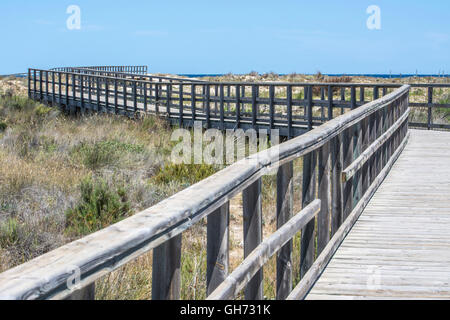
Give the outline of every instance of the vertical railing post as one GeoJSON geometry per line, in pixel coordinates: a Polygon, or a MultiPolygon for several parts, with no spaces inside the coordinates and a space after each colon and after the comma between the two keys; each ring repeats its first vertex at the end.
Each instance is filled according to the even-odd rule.
{"type": "Polygon", "coordinates": [[[170,80],[166,87],[167,89],[167,93],[166,110],[169,118],[170,120],[171,114],[171,110],[172,94],[173,88],[172,84],[172,80],[170,80]]]}
{"type": "Polygon", "coordinates": [[[101,111],[101,86],[100,79],[97,75],[96,80],[96,93],[97,95],[96,100],[97,98],[96,110],[97,112],[101,111]]]}
{"type": "Polygon", "coordinates": [[[72,106],[70,108],[70,112],[73,113],[76,111],[76,75],[74,74],[72,74],[72,106]]]}
{"type": "Polygon", "coordinates": [[[181,233],[154,249],[153,254],[152,286],[152,300],[179,300],[181,291],[181,256],[182,234],[181,233]]]}
{"type": "Polygon", "coordinates": [[[95,283],[93,283],[81,289],[74,292],[69,296],[64,300],[73,300],[77,301],[90,300],[95,300],[95,283]]]}
{"type": "Polygon", "coordinates": [[[252,112],[252,125],[254,129],[256,127],[257,115],[257,87],[256,85],[252,85],[251,89],[252,91],[252,112]]]}
{"type": "Polygon", "coordinates": [[[114,80],[114,113],[117,114],[118,114],[118,81],[116,77],[114,80]]]}
{"type": "Polygon", "coordinates": [[[33,89],[34,87],[33,99],[37,98],[36,97],[37,87],[37,85],[36,70],[33,70],[33,84],[34,82],[33,89]]]}
{"type": "Polygon", "coordinates": [[[84,80],[83,75],[80,75],[80,101],[81,99],[80,105],[81,112],[83,115],[85,106],[84,99],[84,80]]]}
{"type": "Polygon", "coordinates": [[[333,118],[333,88],[330,84],[328,87],[328,120],[332,120],[333,118]]]}
{"type": "Polygon", "coordinates": [[[429,86],[431,87],[428,87],[428,106],[427,125],[427,129],[430,130],[432,129],[432,116],[433,98],[433,87],[429,86]]]}
{"type": "Polygon", "coordinates": [[[28,98],[31,99],[31,69],[28,69],[28,80],[27,78],[28,82],[28,98]]]}
{"type": "Polygon", "coordinates": [[[308,131],[312,130],[313,126],[313,113],[312,109],[313,105],[313,90],[312,86],[308,86],[307,104],[308,124],[308,131]]]}
{"type": "MultiPolygon", "coordinates": [[[[359,122],[353,126],[354,131],[353,136],[353,145],[354,145],[352,162],[357,159],[360,155],[362,151],[362,126],[361,122],[359,122]]],[[[354,184],[353,189],[353,197],[352,210],[357,204],[362,196],[362,171],[358,170],[354,175],[353,184],[354,184]]]]}
{"type": "MultiPolygon", "coordinates": [[[[244,256],[246,257],[262,242],[262,210],[261,187],[261,177],[259,179],[243,191],[243,209],[244,231],[244,256]]],[[[263,300],[263,269],[259,270],[248,284],[245,290],[245,300],[263,300]]]]}
{"type": "Polygon", "coordinates": [[[89,108],[92,112],[92,87],[91,89],[92,83],[92,76],[90,75],[88,75],[88,96],[89,108]]]}
{"type": "Polygon", "coordinates": [[[66,100],[66,112],[70,111],[69,110],[69,84],[70,78],[69,80],[69,75],[67,72],[65,75],[65,84],[66,100]]]}
{"type": "Polygon", "coordinates": [[[221,83],[220,88],[220,94],[219,92],[220,98],[220,102],[219,106],[220,110],[220,124],[221,130],[225,130],[225,117],[224,112],[225,114],[224,105],[224,87],[221,83]]]}
{"type": "Polygon", "coordinates": [[[332,199],[331,186],[331,147],[330,142],[326,142],[319,150],[318,155],[318,197],[321,201],[321,209],[317,217],[318,223],[317,229],[318,233],[317,246],[317,256],[321,253],[330,240],[330,230],[331,208],[332,199]]]}
{"type": "MultiPolygon", "coordinates": [[[[277,229],[281,228],[282,226],[292,218],[293,212],[293,161],[283,165],[278,169],[277,178],[277,229]]],[[[291,239],[286,245],[281,248],[277,254],[277,287],[276,296],[277,300],[285,300],[292,290],[292,257],[293,243],[291,239]]]]}
{"type": "Polygon", "coordinates": [[[275,87],[274,85],[270,85],[269,88],[269,128],[271,131],[274,127],[275,108],[274,105],[275,91],[275,87]]]}
{"type": "Polygon", "coordinates": [[[211,127],[210,124],[210,85],[208,84],[207,83],[204,87],[205,93],[203,97],[204,101],[204,105],[206,110],[206,129],[208,129],[211,127]]]}
{"type": "Polygon", "coordinates": [[[134,113],[135,117],[138,111],[137,94],[137,82],[135,79],[133,82],[133,101],[134,113]]]}
{"type": "Polygon", "coordinates": [[[54,104],[56,100],[55,91],[55,72],[51,72],[52,76],[52,103],[54,104]]]}
{"type": "MultiPolygon", "coordinates": [[[[315,199],[316,191],[316,173],[317,155],[316,151],[312,151],[303,157],[303,171],[302,194],[302,207],[304,208],[315,199]]],[[[300,274],[302,278],[305,275],[312,265],[314,261],[315,247],[315,219],[313,219],[302,229],[301,236],[301,244],[300,267],[300,274]]],[[[309,89],[308,92],[313,93],[309,89]]]]}
{"type": "Polygon", "coordinates": [[[128,81],[124,80],[123,83],[123,94],[124,110],[125,114],[127,114],[128,110],[128,104],[127,100],[128,100],[127,90],[127,86],[126,82],[128,81]]]}
{"type": "Polygon", "coordinates": [[[46,82],[45,90],[46,88],[45,92],[45,96],[47,102],[48,101],[49,91],[49,86],[48,71],[45,71],[45,84],[46,82]]]}
{"type": "Polygon", "coordinates": [[[59,71],[58,74],[58,104],[61,109],[62,101],[62,81],[61,77],[62,75],[59,71]]]}
{"type": "Polygon", "coordinates": [[[148,101],[147,101],[148,99],[147,84],[146,82],[143,83],[144,87],[144,98],[143,96],[144,102],[144,113],[147,114],[148,110],[148,101]]]}
{"type": "Polygon", "coordinates": [[[356,104],[356,89],[353,85],[351,88],[351,110],[354,110],[355,109],[357,105],[356,104]]]}
{"type": "Polygon", "coordinates": [[[332,204],[331,208],[332,212],[331,214],[332,218],[331,225],[331,237],[335,234],[343,222],[342,197],[342,189],[341,191],[342,183],[343,157],[342,148],[342,134],[340,134],[331,140],[332,164],[332,171],[331,175],[332,183],[332,204]]]}
{"type": "Polygon", "coordinates": [[[42,70],[39,70],[39,78],[40,94],[40,101],[44,100],[43,99],[43,87],[42,74],[43,74],[42,70]]]}
{"type": "Polygon", "coordinates": [[[181,129],[183,127],[184,119],[183,120],[184,112],[184,103],[183,86],[181,82],[179,85],[179,125],[181,129]]]}
{"type": "Polygon", "coordinates": [[[194,125],[196,117],[196,86],[195,84],[191,84],[191,107],[192,123],[192,127],[194,127],[194,125]]]}
{"type": "MultiPolygon", "coordinates": [[[[286,95],[287,103],[287,131],[288,129],[287,138],[290,139],[291,139],[293,135],[292,132],[292,86],[290,85],[288,85],[286,89],[287,91],[286,95]]],[[[311,120],[311,129],[312,127],[312,118],[311,120]]]]}
{"type": "MultiPolygon", "coordinates": [[[[155,111],[158,116],[159,112],[159,102],[160,96],[161,85],[159,84],[155,84],[155,111]]],[[[161,83],[161,79],[159,79],[159,83],[161,83]]]]}
{"type": "Polygon", "coordinates": [[[235,88],[236,92],[236,128],[237,130],[240,126],[240,86],[238,85],[237,84],[235,88]]]}
{"type": "MultiPolygon", "coordinates": [[[[350,127],[342,132],[342,140],[343,166],[343,170],[350,165],[353,161],[353,127],[350,127]]],[[[342,195],[342,202],[341,206],[343,211],[343,220],[344,222],[352,210],[353,179],[353,177],[346,181],[342,181],[341,189],[342,195]]]]}
{"type": "Polygon", "coordinates": [[[225,280],[228,275],[229,263],[229,202],[228,202],[207,217],[207,295],[209,295],[225,280]]]}

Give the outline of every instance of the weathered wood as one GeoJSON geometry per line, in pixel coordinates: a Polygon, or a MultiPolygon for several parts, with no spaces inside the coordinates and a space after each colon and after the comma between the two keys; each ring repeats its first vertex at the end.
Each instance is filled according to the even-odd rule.
{"type": "Polygon", "coordinates": [[[92,283],[86,287],[76,291],[66,298],[65,300],[75,300],[79,301],[84,300],[95,300],[95,283],[92,283]]]}
{"type": "MultiPolygon", "coordinates": [[[[292,136],[292,86],[288,85],[286,88],[286,92],[287,116],[287,131],[288,129],[287,137],[289,140],[292,136]]],[[[312,108],[311,110],[311,129],[312,127],[312,108]]]]}
{"type": "Polygon", "coordinates": [[[400,155],[402,150],[406,145],[408,139],[406,138],[402,144],[402,147],[398,149],[374,181],[365,194],[339,229],[314,263],[306,275],[302,279],[295,289],[292,292],[287,299],[290,300],[297,300],[304,299],[311,289],[312,285],[316,282],[318,277],[323,271],[336,251],[351,229],[369,202],[373,195],[385,178],[400,155]]]}
{"type": "MultiPolygon", "coordinates": [[[[259,179],[243,191],[243,206],[244,238],[244,257],[248,257],[254,249],[258,247],[262,240],[262,209],[261,186],[261,179],[259,179]]],[[[249,282],[245,290],[245,300],[263,300],[263,273],[262,269],[255,273],[253,277],[249,282]]]]}
{"type": "Polygon", "coordinates": [[[313,219],[320,209],[320,200],[315,200],[296,215],[257,247],[230,275],[208,298],[208,300],[224,300],[233,298],[249,283],[249,279],[258,272],[269,259],[298,233],[301,228],[312,219],[313,219]]]}
{"type": "Polygon", "coordinates": [[[393,134],[397,131],[400,126],[402,126],[409,116],[409,109],[401,118],[375,141],[354,161],[342,172],[342,177],[343,181],[347,181],[354,176],[354,175],[373,155],[388,139],[392,137],[393,134]]]}
{"type": "MultiPolygon", "coordinates": [[[[291,219],[293,212],[293,162],[286,163],[278,169],[277,178],[277,229],[279,229],[291,219]]],[[[292,256],[293,244],[291,240],[279,250],[277,257],[277,285],[276,296],[277,300],[284,300],[288,296],[292,289],[292,256]]]]}
{"type": "MultiPolygon", "coordinates": [[[[449,168],[439,165],[448,158],[448,133],[418,130],[410,130],[411,136],[407,145],[395,165],[354,226],[315,285],[311,293],[317,293],[333,295],[338,299],[344,296],[356,296],[360,298],[415,299],[448,299],[450,292],[448,277],[449,262],[448,249],[450,242],[448,235],[449,211],[445,208],[450,190],[448,182],[449,168]],[[338,271],[346,276],[339,279],[342,285],[336,284],[338,271]]],[[[308,299],[315,297],[308,294],[308,299]]]]}
{"type": "Polygon", "coordinates": [[[229,201],[227,203],[208,216],[207,223],[207,295],[209,295],[225,280],[228,275],[229,261],[229,201]]]}
{"type": "Polygon", "coordinates": [[[152,281],[152,300],[177,300],[180,298],[181,288],[181,253],[182,235],[180,234],[171,239],[154,249],[153,256],[152,281]]]}
{"type": "MultiPolygon", "coordinates": [[[[231,165],[209,178],[180,192],[156,205],[105,229],[57,249],[10,270],[0,275],[0,293],[16,299],[63,298],[70,293],[63,285],[67,279],[66,269],[68,265],[78,265],[83,275],[89,275],[88,280],[82,280],[82,284],[90,283],[170,239],[176,238],[184,231],[211,213],[261,178],[268,170],[313,152],[338,135],[366,117],[398,99],[405,99],[404,94],[408,92],[410,86],[405,86],[380,99],[358,108],[330,121],[306,134],[293,139],[277,147],[278,152],[267,150],[231,165]]],[[[66,76],[66,85],[70,86],[70,78],[66,76]]]]}
{"type": "Polygon", "coordinates": [[[331,224],[331,236],[333,236],[339,228],[343,221],[342,194],[342,189],[341,191],[342,183],[341,178],[343,166],[342,139],[342,135],[337,135],[331,142],[332,164],[332,170],[331,175],[332,187],[331,224]]]}
{"type": "Polygon", "coordinates": [[[432,126],[432,113],[433,95],[433,88],[434,87],[430,86],[428,88],[428,111],[427,118],[428,130],[431,130],[432,126]]]}
{"type": "Polygon", "coordinates": [[[307,116],[308,126],[308,130],[312,130],[313,126],[313,114],[312,110],[313,104],[313,91],[312,86],[308,86],[307,105],[307,116]]]}
{"type": "MultiPolygon", "coordinates": [[[[316,191],[316,171],[317,155],[316,150],[303,157],[303,170],[302,193],[302,205],[303,209],[315,199],[316,191]]],[[[304,276],[314,262],[315,248],[315,220],[312,220],[302,229],[301,238],[300,273],[301,277],[304,276]]]]}
{"type": "Polygon", "coordinates": [[[321,201],[321,209],[317,218],[317,255],[319,255],[325,247],[330,239],[331,221],[331,206],[332,202],[331,179],[331,148],[330,141],[319,149],[318,154],[318,197],[321,201]]]}
{"type": "MultiPolygon", "coordinates": [[[[352,162],[360,156],[362,148],[362,121],[353,127],[354,131],[353,136],[353,155],[352,162]]],[[[353,189],[352,210],[357,204],[362,196],[362,171],[357,171],[353,178],[353,189]]]]}
{"type": "MultiPolygon", "coordinates": [[[[341,188],[341,192],[342,196],[341,205],[343,212],[343,221],[345,221],[352,209],[353,182],[352,178],[347,181],[342,181],[341,188]]],[[[353,141],[352,136],[353,128],[349,128],[342,133],[342,143],[343,163],[343,167],[346,167],[353,162],[353,141]]]]}

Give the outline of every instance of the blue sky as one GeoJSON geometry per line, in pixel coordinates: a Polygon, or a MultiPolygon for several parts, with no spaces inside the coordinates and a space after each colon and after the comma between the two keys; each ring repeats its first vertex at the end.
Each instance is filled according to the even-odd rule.
{"type": "Polygon", "coordinates": [[[280,0],[276,1],[230,0],[225,1],[203,0],[128,1],[94,0],[48,1],[1,0],[0,5],[0,29],[2,46],[0,52],[0,74],[23,72],[29,67],[46,68],[58,66],[146,64],[152,72],[183,73],[245,73],[255,70],[259,72],[298,73],[367,73],[416,73],[438,73],[440,69],[450,74],[450,0],[409,1],[401,0],[324,0],[320,1],[280,0]],[[81,30],[66,29],[67,7],[73,4],[81,8],[81,30]],[[369,16],[365,11],[370,4],[381,8],[381,30],[370,30],[365,26],[369,16]]]}

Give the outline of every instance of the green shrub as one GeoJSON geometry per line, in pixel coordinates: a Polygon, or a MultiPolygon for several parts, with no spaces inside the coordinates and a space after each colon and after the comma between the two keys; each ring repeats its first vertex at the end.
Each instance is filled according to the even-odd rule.
{"type": "Polygon", "coordinates": [[[4,122],[0,121],[0,132],[4,132],[7,128],[7,124],[4,122]]]}
{"type": "Polygon", "coordinates": [[[9,219],[1,224],[0,225],[0,247],[3,248],[8,248],[14,245],[19,239],[19,224],[17,220],[13,218],[9,218],[9,219]]]}
{"type": "Polygon", "coordinates": [[[35,114],[40,117],[44,117],[49,114],[52,109],[51,107],[48,107],[42,104],[40,104],[36,106],[34,110],[35,114]]]}
{"type": "Polygon", "coordinates": [[[95,170],[108,165],[111,165],[118,161],[123,154],[128,153],[142,153],[145,151],[144,146],[140,145],[125,143],[115,140],[105,140],[93,144],[84,142],[75,147],[72,151],[72,158],[76,161],[81,163],[88,168],[95,170]]]}
{"type": "Polygon", "coordinates": [[[30,99],[27,98],[29,97],[24,96],[12,95],[14,96],[6,95],[8,96],[3,96],[0,101],[0,104],[4,107],[8,109],[16,110],[17,111],[34,108],[36,104],[36,102],[30,99]]]}
{"type": "Polygon", "coordinates": [[[159,171],[153,178],[156,183],[163,183],[163,184],[175,181],[176,182],[191,184],[196,183],[208,177],[216,172],[218,170],[213,166],[204,164],[198,165],[176,164],[170,163],[162,167],[161,167],[159,171]]]}
{"type": "Polygon", "coordinates": [[[73,208],[66,211],[66,230],[69,235],[85,235],[104,228],[121,220],[127,216],[130,210],[130,204],[127,198],[126,192],[123,187],[119,187],[109,186],[104,180],[94,181],[90,176],[82,181],[80,186],[81,198],[78,204],[73,208]]]}

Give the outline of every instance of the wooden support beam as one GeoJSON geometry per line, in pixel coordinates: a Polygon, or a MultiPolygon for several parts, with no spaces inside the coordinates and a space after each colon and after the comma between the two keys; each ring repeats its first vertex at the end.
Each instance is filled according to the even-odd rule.
{"type": "MultiPolygon", "coordinates": [[[[293,214],[293,162],[289,162],[283,165],[278,169],[277,176],[277,229],[279,229],[289,221],[293,214]]],[[[279,250],[277,257],[277,285],[276,296],[277,300],[282,300],[286,299],[292,289],[292,256],[293,244],[291,240],[279,250]]]]}
{"type": "MultiPolygon", "coordinates": [[[[243,208],[244,230],[244,257],[248,257],[254,249],[258,247],[262,240],[262,213],[261,184],[261,179],[259,179],[243,191],[243,208]]],[[[245,300],[263,300],[263,271],[262,269],[256,273],[245,289],[245,300]]]]}
{"type": "Polygon", "coordinates": [[[318,237],[317,242],[317,255],[319,255],[325,247],[330,239],[331,219],[331,206],[332,202],[331,181],[331,146],[329,141],[319,149],[318,154],[319,161],[318,162],[318,197],[321,201],[321,209],[318,215],[317,220],[318,225],[317,226],[318,237]]]}
{"type": "MultiPolygon", "coordinates": [[[[303,170],[302,193],[302,203],[303,209],[315,199],[316,189],[316,175],[317,155],[317,151],[312,151],[303,157],[303,170]]],[[[311,220],[302,230],[301,239],[300,271],[301,278],[304,276],[314,262],[315,252],[315,220],[311,220]]]]}
{"type": "Polygon", "coordinates": [[[228,275],[229,265],[229,201],[207,217],[207,295],[209,295],[225,280],[228,275]]]}
{"type": "Polygon", "coordinates": [[[180,234],[171,239],[154,249],[153,254],[152,283],[152,300],[180,300],[181,284],[181,255],[182,235],[180,234]]]}

